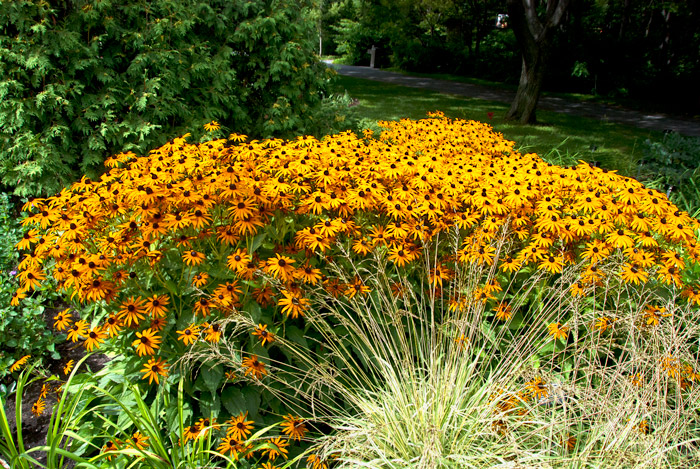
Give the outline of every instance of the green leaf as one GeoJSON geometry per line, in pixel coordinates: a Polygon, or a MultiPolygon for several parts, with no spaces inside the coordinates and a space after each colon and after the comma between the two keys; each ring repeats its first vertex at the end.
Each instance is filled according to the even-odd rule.
{"type": "Polygon", "coordinates": [[[260,403],[260,393],[256,388],[248,386],[241,389],[234,386],[229,386],[222,391],[221,396],[221,402],[228,412],[233,416],[247,412],[249,417],[254,420],[258,415],[258,410],[260,403]]]}
{"type": "Polygon", "coordinates": [[[217,417],[221,409],[221,400],[215,392],[210,394],[208,397],[200,399],[199,404],[200,410],[202,415],[213,418],[217,417]]]}
{"type": "Polygon", "coordinates": [[[300,345],[303,347],[308,347],[308,344],[304,336],[304,333],[296,326],[291,325],[286,327],[285,336],[287,339],[300,345]]]}
{"type": "Polygon", "coordinates": [[[258,323],[262,315],[262,311],[259,304],[254,301],[250,301],[244,306],[244,311],[246,311],[253,322],[258,323]]]}
{"type": "Polygon", "coordinates": [[[251,244],[251,253],[255,252],[263,243],[267,235],[265,232],[264,232],[255,236],[251,244]]]}
{"type": "Polygon", "coordinates": [[[212,394],[216,394],[219,388],[223,382],[224,371],[222,365],[216,365],[216,366],[209,368],[203,366],[200,372],[205,384],[209,390],[212,394]]]}

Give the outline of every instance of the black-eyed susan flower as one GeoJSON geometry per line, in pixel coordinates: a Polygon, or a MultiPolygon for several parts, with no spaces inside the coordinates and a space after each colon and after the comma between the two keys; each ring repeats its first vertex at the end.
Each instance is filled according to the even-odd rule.
{"type": "Polygon", "coordinates": [[[37,417],[42,415],[46,407],[46,403],[44,399],[43,398],[39,398],[32,406],[32,407],[31,411],[33,415],[37,417]]]}
{"type": "Polygon", "coordinates": [[[242,365],[244,368],[244,375],[246,376],[249,374],[257,379],[261,379],[264,375],[268,374],[264,364],[258,359],[257,355],[252,355],[247,357],[242,360],[242,365]]]}
{"type": "Polygon", "coordinates": [[[201,252],[193,250],[187,250],[182,255],[183,259],[188,266],[196,266],[202,264],[206,260],[206,256],[201,252]]]}
{"type": "Polygon", "coordinates": [[[168,311],[168,306],[170,302],[170,299],[168,295],[163,294],[161,295],[154,295],[149,298],[145,300],[145,312],[154,318],[159,318],[165,317],[168,311]]]}
{"type": "Polygon", "coordinates": [[[662,283],[676,286],[677,287],[682,287],[681,269],[674,265],[663,265],[659,267],[656,273],[658,278],[662,283]]]}
{"type": "Polygon", "coordinates": [[[211,301],[206,297],[203,296],[196,300],[194,304],[193,309],[195,316],[200,315],[206,317],[210,312],[213,305],[211,301]]]}
{"type": "Polygon", "coordinates": [[[32,355],[25,355],[13,363],[13,364],[10,368],[10,372],[15,372],[22,368],[27,362],[31,356],[32,355]]]}
{"type": "MultiPolygon", "coordinates": [[[[108,440],[100,450],[104,453],[110,453],[118,451],[120,448],[121,442],[118,440],[108,440]]],[[[110,461],[116,456],[111,454],[110,454],[105,458],[110,461]]]]}
{"type": "Polygon", "coordinates": [[[124,323],[128,327],[134,326],[138,325],[141,320],[144,319],[145,309],[145,302],[142,298],[131,296],[121,304],[118,312],[118,316],[124,323]]]}
{"type": "Polygon", "coordinates": [[[297,292],[286,290],[282,291],[283,298],[278,300],[278,305],[283,307],[281,311],[282,313],[295,319],[300,316],[302,316],[311,303],[308,299],[303,297],[301,292],[297,292]]]}
{"type": "Polygon", "coordinates": [[[139,356],[150,355],[154,355],[155,350],[159,348],[162,338],[156,334],[156,332],[149,328],[144,330],[141,332],[136,332],[137,339],[132,342],[132,346],[136,348],[136,352],[139,356]]]}
{"type": "Polygon", "coordinates": [[[626,263],[623,268],[620,274],[621,279],[626,283],[632,283],[636,285],[646,282],[649,276],[649,273],[639,265],[634,263],[626,263]]]}
{"type": "Polygon", "coordinates": [[[320,280],[322,275],[321,270],[312,266],[307,263],[294,271],[294,277],[300,280],[304,283],[312,284],[316,284],[320,280]]]}
{"type": "Polygon", "coordinates": [[[554,340],[563,339],[565,340],[568,336],[569,327],[565,326],[558,322],[549,324],[547,327],[550,335],[554,340]]]}
{"type": "Polygon", "coordinates": [[[564,261],[562,257],[549,254],[542,259],[538,265],[539,268],[553,274],[562,272],[564,265],[564,261]]]}
{"type": "Polygon", "coordinates": [[[534,379],[526,383],[526,390],[530,396],[537,400],[547,397],[549,393],[548,386],[541,377],[535,377],[534,379]]]}
{"type": "Polygon", "coordinates": [[[148,441],[151,437],[143,435],[138,431],[131,435],[131,437],[124,442],[129,447],[139,450],[144,450],[149,447],[148,441]]]}
{"type": "Polygon", "coordinates": [[[205,272],[200,272],[202,273],[198,273],[193,276],[192,283],[195,287],[200,288],[204,287],[207,283],[209,278],[209,274],[205,272]]]}
{"type": "Polygon", "coordinates": [[[312,469],[328,469],[328,465],[319,455],[311,453],[307,458],[306,461],[308,467],[312,469]]]}
{"type": "Polygon", "coordinates": [[[277,457],[281,456],[285,459],[287,459],[289,442],[282,437],[278,437],[274,438],[270,438],[267,442],[269,446],[261,451],[261,455],[268,458],[270,461],[274,461],[277,457]]]}
{"type": "Polygon", "coordinates": [[[268,325],[258,324],[252,334],[258,338],[264,347],[267,343],[272,343],[275,339],[273,333],[267,330],[268,325]]]}
{"type": "Polygon", "coordinates": [[[122,319],[119,318],[116,314],[112,313],[105,319],[105,323],[103,325],[103,329],[108,333],[110,337],[116,337],[124,327],[124,323],[122,319]]]}
{"type": "Polygon", "coordinates": [[[37,267],[33,267],[25,270],[20,271],[17,276],[24,290],[33,290],[40,286],[41,283],[46,277],[45,273],[37,267]]]}
{"type": "Polygon", "coordinates": [[[96,327],[87,332],[86,337],[84,344],[85,347],[88,352],[92,351],[95,348],[99,348],[100,344],[105,340],[108,335],[106,331],[101,327],[96,327]]]}
{"type": "Polygon", "coordinates": [[[659,325],[662,319],[667,317],[671,317],[671,314],[666,312],[666,308],[661,307],[654,305],[646,305],[643,311],[643,320],[645,325],[654,327],[659,325]]]}
{"type": "Polygon", "coordinates": [[[221,126],[217,121],[211,121],[203,126],[206,131],[211,132],[218,130],[221,126]]]}
{"type": "Polygon", "coordinates": [[[596,318],[593,325],[593,329],[599,333],[603,333],[607,331],[611,328],[614,321],[612,318],[605,316],[601,316],[596,318]]]}
{"type": "Polygon", "coordinates": [[[286,256],[280,256],[279,254],[275,254],[275,256],[266,260],[266,271],[275,277],[285,282],[292,280],[295,270],[296,270],[292,264],[296,261],[286,256]]]}
{"type": "Polygon", "coordinates": [[[217,448],[217,452],[223,455],[230,454],[230,456],[234,458],[235,462],[239,460],[240,456],[244,455],[250,448],[242,442],[238,440],[232,436],[227,436],[223,438],[222,437],[221,442],[217,448]]]}
{"type": "Polygon", "coordinates": [[[141,371],[144,375],[142,379],[148,378],[150,384],[154,381],[159,385],[159,377],[166,377],[168,372],[168,367],[164,359],[158,358],[150,358],[141,371]]]}
{"type": "Polygon", "coordinates": [[[248,420],[248,412],[241,412],[238,416],[232,417],[224,423],[227,427],[226,432],[227,436],[232,437],[237,440],[242,441],[246,440],[252,431],[254,424],[254,420],[248,420]]]}
{"type": "Polygon", "coordinates": [[[631,232],[627,230],[622,229],[618,229],[608,234],[605,241],[613,247],[623,249],[634,246],[634,240],[631,236],[631,232]]]}
{"type": "Polygon", "coordinates": [[[200,326],[194,323],[188,326],[182,330],[176,331],[178,335],[178,340],[181,340],[184,344],[184,345],[188,346],[195,342],[198,338],[200,333],[200,326]]]}
{"type": "Polygon", "coordinates": [[[69,327],[67,331],[67,339],[73,342],[77,342],[81,338],[86,336],[89,325],[88,325],[87,321],[83,320],[79,320],[69,327]]]}
{"type": "Polygon", "coordinates": [[[504,302],[500,302],[495,309],[495,317],[500,321],[507,321],[511,319],[513,315],[512,309],[510,305],[504,302]]]}
{"type": "Polygon", "coordinates": [[[282,428],[282,432],[288,436],[288,437],[297,441],[301,441],[305,435],[308,430],[303,419],[288,414],[287,416],[283,417],[283,422],[279,424],[282,428]]]}
{"type": "Polygon", "coordinates": [[[72,319],[72,315],[69,308],[63,310],[57,314],[52,318],[55,320],[54,324],[54,328],[59,331],[63,331],[67,329],[71,325],[72,319]]]}
{"type": "Polygon", "coordinates": [[[203,328],[202,333],[204,336],[204,340],[213,343],[217,343],[220,341],[223,330],[219,323],[206,324],[205,322],[205,327],[203,328]]]}
{"type": "Polygon", "coordinates": [[[241,249],[237,249],[236,251],[227,258],[227,265],[230,270],[236,271],[243,268],[251,259],[245,250],[241,249]]]}

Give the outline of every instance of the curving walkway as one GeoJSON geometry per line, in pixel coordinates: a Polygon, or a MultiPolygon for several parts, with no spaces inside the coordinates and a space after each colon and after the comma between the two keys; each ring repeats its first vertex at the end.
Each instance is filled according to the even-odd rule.
{"type": "MultiPolygon", "coordinates": [[[[649,114],[620,107],[615,107],[597,103],[579,102],[551,96],[542,96],[539,101],[538,108],[552,111],[625,124],[651,130],[666,131],[673,131],[689,136],[700,137],[700,121],[662,114],[649,114]]],[[[341,75],[378,81],[416,88],[428,89],[442,93],[508,103],[513,100],[515,93],[503,90],[477,85],[423,77],[418,77],[366,67],[335,64],[325,62],[341,75]]]]}

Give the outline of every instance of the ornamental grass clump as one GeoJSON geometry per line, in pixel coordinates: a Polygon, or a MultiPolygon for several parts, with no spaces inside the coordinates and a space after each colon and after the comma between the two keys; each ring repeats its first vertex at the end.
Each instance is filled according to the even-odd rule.
{"type": "MultiPolygon", "coordinates": [[[[407,290],[440,303],[420,326],[465,344],[480,334],[532,338],[532,346],[558,370],[581,370],[569,349],[595,337],[605,348],[590,348],[587,360],[617,359],[625,354],[630,332],[646,340],[678,326],[700,303],[696,271],[698,222],[674,206],[663,193],[646,188],[636,181],[584,163],[568,168],[545,163],[535,154],[522,154],[484,123],[448,119],[438,113],[419,121],[383,122],[381,135],[344,133],[318,140],[307,136],[291,140],[249,140],[244,134],[193,145],[180,137],[142,157],[126,152],[107,159],[109,171],[96,180],[84,178],[55,196],[26,203],[28,232],[18,246],[24,254],[18,275],[22,286],[15,296],[19,302],[51,276],[75,307],[57,315],[55,327],[91,351],[107,347],[127,356],[127,371],[152,386],[162,386],[181,372],[177,362],[187,355],[187,368],[198,371],[184,391],[197,401],[202,418],[247,416],[254,425],[269,424],[271,417],[312,418],[316,401],[294,396],[309,396],[324,383],[297,377],[335,341],[344,342],[344,318],[332,315],[325,321],[340,332],[330,337],[317,317],[329,308],[319,300],[322,292],[349,306],[380,294],[363,262],[374,259],[386,266],[395,295],[407,290]],[[469,316],[471,336],[447,323],[445,311],[469,316]]],[[[664,398],[680,399],[694,390],[698,380],[697,345],[692,327],[678,336],[670,364],[655,363],[647,372],[671,370],[664,398]]],[[[353,358],[364,350],[346,346],[347,356],[360,370],[368,361],[353,358]]],[[[391,340],[424,340],[406,330],[391,340]]],[[[308,443],[309,435],[296,439],[287,434],[291,446],[308,443]]],[[[513,396],[512,408],[531,400],[513,396]]],[[[270,455],[270,464],[287,456],[279,452],[270,455]]],[[[538,378],[549,387],[548,376],[531,376],[528,383],[538,378]]],[[[387,381],[379,375],[374,386],[387,381]]],[[[350,309],[361,317],[366,310],[350,309]]]]}
{"type": "MultiPolygon", "coordinates": [[[[604,299],[625,313],[613,329],[603,330],[593,311],[571,301],[565,281],[546,287],[539,297],[542,307],[525,327],[518,323],[515,305],[506,319],[501,307],[491,311],[478,301],[464,309],[454,308],[426,282],[421,290],[396,282],[397,269],[377,254],[360,262],[330,263],[329,268],[343,277],[361,274],[374,294],[350,299],[332,296],[319,287],[312,295],[313,312],[306,317],[312,329],[323,332],[323,355],[311,355],[308,348],[282,339],[280,346],[308,366],[292,369],[279,362],[273,376],[284,382],[307,381],[315,384],[306,392],[295,387],[295,400],[312,403],[310,420],[334,429],[314,441],[309,452],[313,461],[327,461],[330,467],[436,468],[447,467],[563,467],[691,467],[700,461],[700,429],[698,420],[700,389],[677,382],[681,363],[697,365],[697,352],[692,345],[700,335],[700,312],[687,304],[676,310],[677,318],[665,327],[641,328],[637,318],[646,313],[611,290],[604,299]],[[581,324],[573,341],[548,333],[550,320],[581,324]]],[[[495,275],[495,268],[479,272],[472,266],[460,266],[443,290],[457,296],[473,297],[473,277],[495,275]]],[[[544,278],[538,275],[505,289],[505,295],[527,298],[544,278]]],[[[225,363],[230,357],[223,340],[202,356],[225,363]]],[[[642,294],[649,299],[655,294],[647,289],[642,294]]],[[[278,396],[290,402],[290,394],[278,396]]]]}

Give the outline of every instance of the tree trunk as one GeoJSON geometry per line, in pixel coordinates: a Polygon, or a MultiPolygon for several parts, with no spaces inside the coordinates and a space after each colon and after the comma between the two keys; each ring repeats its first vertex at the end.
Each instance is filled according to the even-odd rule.
{"type": "Polygon", "coordinates": [[[538,47],[532,49],[529,53],[523,54],[521,74],[518,88],[515,99],[506,115],[506,119],[511,120],[516,120],[523,124],[532,124],[536,123],[536,109],[539,99],[547,65],[546,47],[538,47]]]}
{"type": "Polygon", "coordinates": [[[508,0],[509,22],[512,26],[521,51],[522,63],[521,75],[515,99],[505,117],[508,120],[516,120],[521,123],[532,124],[536,122],[536,109],[543,83],[551,47],[551,37],[560,23],[569,4],[569,0],[547,0],[546,5],[546,11],[545,16],[542,20],[537,16],[536,0],[508,0]]]}

